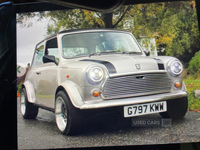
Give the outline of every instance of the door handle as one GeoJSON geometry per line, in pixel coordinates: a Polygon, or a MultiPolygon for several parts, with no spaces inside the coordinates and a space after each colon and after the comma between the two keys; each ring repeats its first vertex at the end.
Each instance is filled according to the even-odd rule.
{"type": "Polygon", "coordinates": [[[40,72],[36,72],[37,76],[38,75],[42,74],[40,72]]]}

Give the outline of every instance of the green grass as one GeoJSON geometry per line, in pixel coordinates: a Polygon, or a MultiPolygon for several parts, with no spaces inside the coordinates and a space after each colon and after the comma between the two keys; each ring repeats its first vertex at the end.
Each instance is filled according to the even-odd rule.
{"type": "Polygon", "coordinates": [[[200,78],[195,79],[189,76],[189,78],[188,76],[185,80],[184,78],[184,81],[187,88],[188,96],[189,103],[188,101],[188,109],[191,110],[200,111],[200,100],[195,98],[194,93],[195,90],[200,90],[200,78]]]}

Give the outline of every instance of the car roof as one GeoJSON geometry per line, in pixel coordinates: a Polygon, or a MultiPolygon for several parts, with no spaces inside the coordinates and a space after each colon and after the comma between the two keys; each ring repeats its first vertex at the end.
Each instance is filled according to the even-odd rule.
{"type": "Polygon", "coordinates": [[[115,29],[101,28],[91,28],[93,29],[90,28],[88,29],[75,29],[63,31],[59,32],[58,34],[64,33],[77,32],[84,32],[82,31],[86,32],[85,31],[91,32],[98,31],[112,31],[123,32],[127,32],[127,31],[115,29]]]}
{"type": "Polygon", "coordinates": [[[114,29],[102,28],[91,28],[93,29],[90,28],[88,29],[75,29],[67,30],[59,32],[56,34],[54,34],[44,39],[37,44],[37,45],[43,42],[43,41],[51,39],[57,36],[59,34],[68,33],[72,32],[70,33],[81,32],[87,32],[88,31],[89,32],[102,31],[106,32],[104,31],[110,31],[121,32],[130,33],[130,32],[123,30],[114,29]]]}

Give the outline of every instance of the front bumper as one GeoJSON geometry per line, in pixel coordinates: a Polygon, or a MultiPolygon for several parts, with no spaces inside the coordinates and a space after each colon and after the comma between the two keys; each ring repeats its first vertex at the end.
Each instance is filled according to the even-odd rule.
{"type": "Polygon", "coordinates": [[[111,100],[95,100],[87,101],[79,108],[82,109],[87,109],[104,108],[108,107],[123,106],[135,104],[147,103],[149,102],[160,101],[174,99],[185,97],[187,96],[187,92],[185,91],[183,91],[179,90],[181,91],[170,92],[172,93],[167,93],[152,95],[136,97],[127,98],[123,98],[111,100]]]}

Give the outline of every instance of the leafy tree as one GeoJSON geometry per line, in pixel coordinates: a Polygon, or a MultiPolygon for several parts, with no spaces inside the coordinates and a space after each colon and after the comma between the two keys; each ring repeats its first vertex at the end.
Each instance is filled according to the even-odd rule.
{"type": "Polygon", "coordinates": [[[189,63],[189,65],[188,69],[190,73],[197,76],[198,75],[200,75],[200,50],[198,53],[197,51],[194,57],[193,56],[189,63]]]}
{"type": "Polygon", "coordinates": [[[42,20],[42,18],[50,18],[50,21],[48,25],[47,33],[48,35],[59,32],[60,31],[70,29],[93,28],[122,28],[127,12],[129,12],[132,7],[131,5],[127,6],[123,6],[113,12],[104,14],[105,13],[94,12],[82,9],[73,9],[44,12],[34,13],[28,13],[18,14],[17,18],[17,22],[20,23],[21,27],[30,27],[33,23],[32,24],[31,18],[38,17],[38,21],[42,20]]]}
{"type": "Polygon", "coordinates": [[[150,38],[156,38],[156,47],[160,55],[169,55],[174,56],[180,59],[185,65],[187,67],[190,60],[194,55],[196,51],[200,49],[199,41],[200,43],[197,16],[195,5],[195,1],[180,1],[178,2],[162,2],[147,4],[141,4],[135,5],[123,6],[117,9],[113,12],[105,14],[97,12],[93,12],[86,10],[80,9],[64,10],[47,12],[33,13],[19,14],[17,18],[17,22],[21,24],[22,27],[27,27],[31,26],[32,21],[27,21],[31,18],[37,16],[39,21],[40,19],[49,17],[50,21],[48,27],[47,34],[49,35],[64,30],[70,29],[91,28],[110,28],[125,29],[130,31],[139,39],[144,35],[150,38]]]}
{"type": "Polygon", "coordinates": [[[21,81],[19,85],[17,85],[17,92],[21,94],[22,90],[23,81],[22,83],[21,81]]]}
{"type": "Polygon", "coordinates": [[[156,37],[156,44],[159,54],[169,55],[174,56],[180,59],[185,65],[187,67],[190,60],[195,53],[197,51],[200,49],[200,45],[198,43],[200,42],[199,35],[197,16],[195,5],[195,1],[183,1],[179,2],[170,2],[162,3],[142,4],[133,6],[132,14],[138,14],[133,16],[134,23],[134,27],[132,31],[138,38],[142,35],[148,35],[148,37],[156,37]]]}

